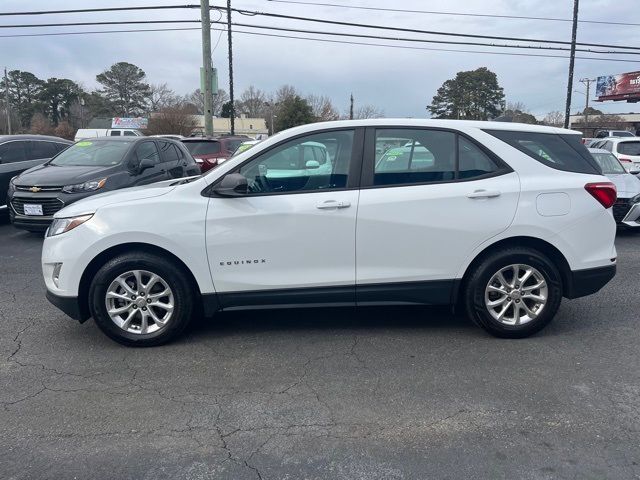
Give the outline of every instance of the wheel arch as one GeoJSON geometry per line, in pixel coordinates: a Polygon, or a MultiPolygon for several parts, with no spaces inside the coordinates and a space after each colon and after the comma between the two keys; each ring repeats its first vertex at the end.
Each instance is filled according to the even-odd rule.
{"type": "Polygon", "coordinates": [[[502,239],[486,247],[469,263],[454,292],[453,304],[457,303],[461,297],[461,293],[465,290],[469,273],[481,262],[489,255],[496,251],[510,247],[524,247],[533,249],[548,257],[559,270],[561,277],[563,289],[563,296],[571,285],[572,278],[570,265],[564,255],[557,247],[546,241],[539,238],[524,236],[516,236],[502,239]]]}
{"type": "Polygon", "coordinates": [[[202,294],[198,283],[194,275],[185,263],[178,257],[170,251],[156,245],[140,242],[130,242],[113,246],[101,252],[90,261],[83,272],[79,283],[78,294],[79,304],[81,315],[84,321],[90,317],[88,296],[92,278],[105,263],[119,254],[137,251],[153,254],[169,259],[184,272],[192,285],[196,294],[197,301],[196,310],[198,313],[202,313],[202,294]]]}

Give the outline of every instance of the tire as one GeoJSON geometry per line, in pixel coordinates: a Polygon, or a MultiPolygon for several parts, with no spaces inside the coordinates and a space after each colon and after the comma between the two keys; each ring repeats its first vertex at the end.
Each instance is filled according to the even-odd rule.
{"type": "Polygon", "coordinates": [[[89,293],[89,305],[90,311],[98,327],[109,337],[119,343],[127,346],[146,347],[161,345],[174,339],[180,335],[191,321],[195,301],[194,288],[183,268],[164,258],[144,252],[130,252],[118,256],[110,260],[99,269],[90,286],[89,293]],[[112,312],[111,316],[108,310],[108,305],[112,312]]]}
{"type": "Polygon", "coordinates": [[[476,324],[492,335],[503,338],[522,338],[527,337],[539,331],[552,321],[560,305],[562,298],[562,282],[560,272],[545,255],[533,249],[527,248],[513,247],[487,255],[469,274],[465,284],[464,299],[467,314],[476,324]],[[524,283],[513,282],[515,269],[518,269],[518,278],[525,279],[524,283]]]}

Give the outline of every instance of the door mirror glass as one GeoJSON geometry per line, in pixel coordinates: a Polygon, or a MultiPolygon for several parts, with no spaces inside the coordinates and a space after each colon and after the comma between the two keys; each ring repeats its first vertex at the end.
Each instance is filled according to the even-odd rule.
{"type": "Polygon", "coordinates": [[[305,165],[305,168],[308,169],[316,169],[320,168],[320,164],[318,161],[314,160],[308,160],[305,165]]]}
{"type": "Polygon", "coordinates": [[[237,196],[246,195],[249,191],[247,178],[241,174],[237,173],[232,173],[226,175],[214,189],[215,193],[222,196],[237,196]]]}

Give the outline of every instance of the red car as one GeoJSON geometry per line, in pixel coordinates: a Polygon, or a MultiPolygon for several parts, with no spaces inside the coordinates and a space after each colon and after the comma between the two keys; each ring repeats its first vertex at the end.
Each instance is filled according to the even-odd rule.
{"type": "Polygon", "coordinates": [[[203,173],[208,170],[217,166],[230,158],[240,144],[250,138],[246,136],[230,136],[211,137],[192,137],[181,140],[198,163],[203,173]]]}

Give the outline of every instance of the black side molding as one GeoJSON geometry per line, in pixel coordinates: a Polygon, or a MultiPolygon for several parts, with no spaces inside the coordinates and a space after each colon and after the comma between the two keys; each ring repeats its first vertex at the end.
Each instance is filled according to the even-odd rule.
{"type": "Polygon", "coordinates": [[[608,283],[616,275],[616,265],[614,264],[608,266],[581,270],[571,271],[569,278],[569,284],[565,286],[564,295],[566,298],[573,299],[590,295],[596,293],[608,283]]]}

